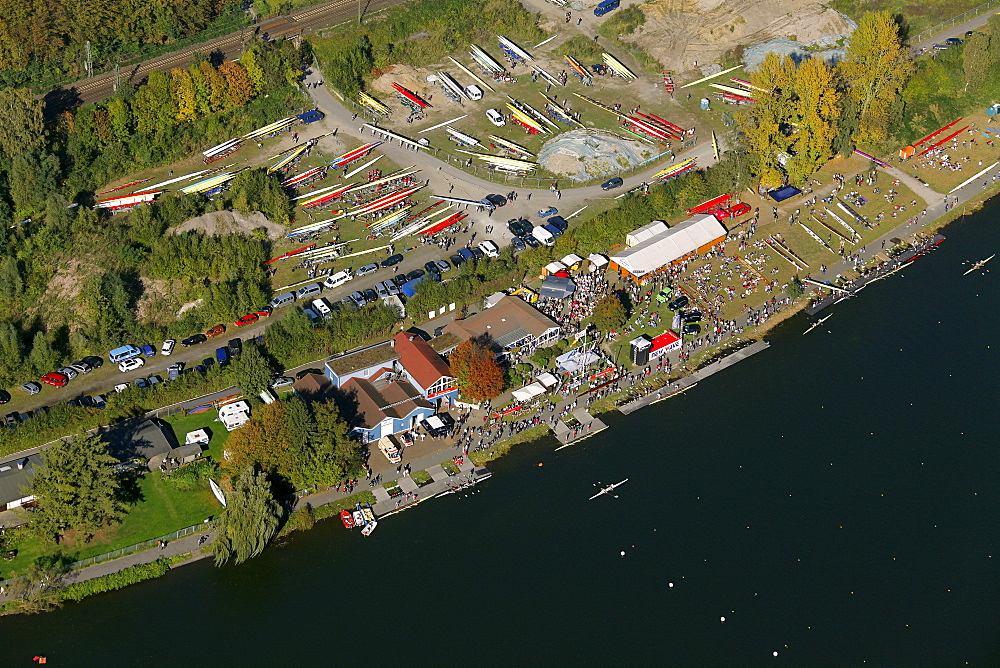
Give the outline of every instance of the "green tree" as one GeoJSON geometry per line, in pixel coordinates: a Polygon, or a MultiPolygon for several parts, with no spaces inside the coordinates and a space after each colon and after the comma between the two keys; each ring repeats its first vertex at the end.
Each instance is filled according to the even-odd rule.
{"type": "Polygon", "coordinates": [[[866,13],[859,21],[857,30],[852,35],[845,59],[839,66],[842,78],[846,82],[848,93],[853,99],[857,108],[858,118],[857,130],[854,139],[861,144],[872,144],[880,142],[889,136],[902,108],[901,92],[913,70],[913,65],[900,34],[899,27],[889,10],[866,13]]]}
{"type": "Polygon", "coordinates": [[[137,131],[142,134],[151,134],[164,131],[174,126],[177,110],[171,90],[170,79],[168,74],[158,71],[152,71],[148,76],[146,83],[138,88],[134,98],[133,108],[137,123],[137,131]]]}
{"type": "Polygon", "coordinates": [[[31,370],[32,374],[38,376],[53,370],[58,366],[59,356],[57,352],[53,349],[50,337],[45,331],[40,330],[33,336],[31,350],[28,357],[28,364],[31,370]]]}
{"type": "Polygon", "coordinates": [[[42,113],[42,102],[36,99],[32,92],[25,88],[0,88],[0,117],[3,121],[0,125],[0,151],[10,159],[23,153],[41,149],[45,141],[45,131],[42,113]]]}
{"type": "Polygon", "coordinates": [[[613,293],[607,295],[595,304],[592,318],[596,327],[603,332],[620,331],[627,321],[627,312],[620,298],[617,293],[613,293]]]}
{"type": "Polygon", "coordinates": [[[16,326],[8,320],[0,321],[0,377],[12,381],[21,370],[24,359],[24,349],[20,334],[16,326]]]}
{"type": "Polygon", "coordinates": [[[1000,61],[1000,36],[995,37],[989,34],[981,32],[976,32],[967,39],[962,55],[964,73],[967,84],[975,89],[983,85],[986,81],[991,70],[996,63],[1000,61]]]}
{"type": "Polygon", "coordinates": [[[471,339],[460,344],[451,355],[449,359],[451,367],[457,376],[460,392],[465,398],[473,400],[490,400],[500,395],[504,386],[504,373],[497,361],[495,354],[485,343],[471,339]]]}
{"type": "Polygon", "coordinates": [[[59,606],[59,600],[57,592],[61,585],[61,572],[50,559],[40,558],[30,564],[26,570],[17,578],[13,579],[7,587],[7,596],[9,600],[18,602],[18,611],[30,614],[45,612],[59,606]]]}
{"type": "Polygon", "coordinates": [[[244,394],[251,397],[256,397],[263,391],[268,388],[271,381],[274,376],[274,372],[267,359],[261,353],[258,345],[247,345],[241,355],[235,358],[231,367],[232,378],[235,385],[241,388],[244,394]]]}
{"type": "Polygon", "coordinates": [[[220,519],[217,537],[213,544],[213,551],[216,565],[220,566],[231,560],[238,564],[260,554],[277,532],[282,515],[281,509],[273,496],[266,474],[247,466],[232,482],[232,487],[226,494],[226,509],[220,519]]]}
{"type": "Polygon", "coordinates": [[[60,535],[72,529],[83,532],[88,539],[100,528],[119,521],[126,514],[121,498],[122,481],[115,469],[119,461],[107,451],[107,446],[98,435],[78,435],[41,450],[43,462],[32,481],[30,491],[36,498],[38,506],[29,511],[29,522],[38,534],[58,540],[60,535]]]}
{"type": "Polygon", "coordinates": [[[330,485],[359,476],[363,470],[361,452],[358,442],[350,437],[348,425],[333,402],[320,402],[312,404],[315,428],[303,450],[301,479],[305,486],[330,485]]]}

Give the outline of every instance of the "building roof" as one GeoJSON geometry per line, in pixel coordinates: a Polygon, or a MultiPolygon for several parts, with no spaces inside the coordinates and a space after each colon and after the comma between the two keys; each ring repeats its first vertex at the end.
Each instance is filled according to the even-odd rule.
{"type": "Polygon", "coordinates": [[[539,294],[543,297],[561,299],[571,296],[577,288],[573,280],[567,277],[553,276],[547,276],[544,280],[539,290],[539,294]]]}
{"type": "Polygon", "coordinates": [[[612,257],[612,260],[634,276],[643,276],[690,254],[702,247],[725,236],[726,230],[713,215],[697,215],[655,236],[650,237],[612,257]]]}
{"type": "Polygon", "coordinates": [[[332,358],[326,364],[336,375],[341,376],[352,373],[356,371],[391,362],[399,358],[399,354],[389,342],[380,344],[332,358]]]}
{"type": "Polygon", "coordinates": [[[463,341],[487,335],[499,345],[505,347],[529,336],[539,338],[553,328],[558,328],[558,324],[526,302],[516,297],[508,296],[503,299],[494,307],[464,319],[454,321],[445,326],[444,331],[453,333],[463,341]]]}
{"type": "Polygon", "coordinates": [[[29,456],[15,457],[0,461],[0,510],[4,509],[9,502],[24,498],[30,494],[24,490],[29,487],[38,467],[42,465],[42,458],[40,454],[36,453],[29,456]],[[18,462],[22,462],[23,469],[18,467],[18,462]]]}
{"type": "Polygon", "coordinates": [[[292,386],[293,390],[301,397],[309,399],[318,399],[326,397],[334,387],[326,376],[314,373],[310,373],[297,381],[292,386]]]}
{"type": "Polygon", "coordinates": [[[109,454],[124,462],[136,458],[141,458],[147,462],[156,455],[164,454],[178,446],[172,429],[163,429],[156,421],[146,418],[134,418],[119,423],[103,430],[100,437],[107,443],[109,454]]]}
{"type": "Polygon", "coordinates": [[[391,383],[381,392],[368,380],[355,377],[343,385],[342,390],[357,403],[356,414],[358,426],[370,429],[376,427],[385,417],[398,418],[406,417],[417,408],[425,408],[433,410],[433,405],[421,396],[419,392],[411,384],[401,381],[391,383]]]}
{"type": "Polygon", "coordinates": [[[399,360],[402,366],[417,383],[421,388],[427,388],[443,377],[452,377],[452,373],[449,365],[424,339],[417,335],[409,332],[401,332],[391,339],[399,356],[399,360]]]}
{"type": "Polygon", "coordinates": [[[433,349],[440,354],[444,354],[454,349],[459,344],[462,342],[460,338],[453,333],[447,332],[432,339],[428,343],[431,347],[433,349]]]}
{"type": "Polygon", "coordinates": [[[655,220],[639,228],[626,235],[626,244],[629,248],[648,239],[661,234],[667,231],[668,227],[664,221],[655,220]]]}

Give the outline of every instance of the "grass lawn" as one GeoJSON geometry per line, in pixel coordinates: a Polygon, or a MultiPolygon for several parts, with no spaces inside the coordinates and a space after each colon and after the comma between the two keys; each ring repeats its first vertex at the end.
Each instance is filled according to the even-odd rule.
{"type": "Polygon", "coordinates": [[[945,149],[941,155],[910,158],[900,165],[897,156],[883,156],[886,161],[898,166],[913,176],[922,180],[935,190],[942,193],[946,193],[1000,159],[1000,119],[988,117],[984,112],[977,112],[965,117],[958,123],[918,148],[918,152],[945,138],[952,133],[968,125],[971,127],[940,147],[945,149]],[[945,155],[951,164],[960,164],[962,169],[953,169],[942,166],[945,155]],[[985,132],[986,127],[993,128],[992,132],[985,132]],[[987,141],[995,142],[993,146],[988,145],[987,141]]]}
{"type": "Polygon", "coordinates": [[[138,481],[141,500],[130,508],[122,523],[101,531],[87,544],[75,544],[70,537],[66,543],[55,546],[38,538],[26,535],[16,546],[19,555],[12,561],[1,564],[3,578],[8,577],[27,567],[35,558],[46,556],[60,556],[68,561],[76,561],[149,540],[198,523],[219,512],[221,508],[208,488],[192,491],[179,491],[158,472],[143,475],[138,481]]]}
{"type": "Polygon", "coordinates": [[[420,470],[411,473],[410,476],[413,481],[418,485],[422,486],[429,483],[433,480],[431,475],[424,470],[420,470]]]}
{"type": "Polygon", "coordinates": [[[204,451],[204,455],[221,464],[225,445],[229,435],[222,423],[217,421],[217,411],[211,410],[204,413],[190,415],[180,414],[163,419],[173,428],[178,443],[184,444],[185,434],[198,429],[204,429],[208,432],[210,439],[208,448],[204,451]]]}

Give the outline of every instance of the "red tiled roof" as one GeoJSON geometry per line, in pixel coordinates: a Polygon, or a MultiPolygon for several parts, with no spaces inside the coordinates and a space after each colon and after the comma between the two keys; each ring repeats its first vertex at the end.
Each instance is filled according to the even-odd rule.
{"type": "Polygon", "coordinates": [[[443,377],[452,377],[451,369],[445,360],[432,349],[430,345],[419,336],[406,332],[401,332],[393,338],[394,346],[399,356],[399,361],[414,380],[424,389],[428,388],[435,382],[443,377]]]}

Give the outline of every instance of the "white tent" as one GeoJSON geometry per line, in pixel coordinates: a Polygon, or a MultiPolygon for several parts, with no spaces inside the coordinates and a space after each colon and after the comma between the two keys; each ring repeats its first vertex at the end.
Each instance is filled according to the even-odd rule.
{"type": "Polygon", "coordinates": [[[611,260],[637,278],[655,271],[675,261],[685,257],[718,239],[725,237],[726,230],[713,215],[702,215],[691,218],[656,236],[650,237],[612,257],[611,260]]]}
{"type": "Polygon", "coordinates": [[[546,392],[545,388],[541,384],[534,382],[524,387],[513,391],[512,394],[515,399],[519,401],[527,401],[546,392]]]}
{"type": "Polygon", "coordinates": [[[556,361],[559,368],[568,373],[573,373],[590,365],[600,360],[601,355],[592,351],[587,350],[575,349],[557,357],[556,361]]]}
{"type": "Polygon", "coordinates": [[[571,253],[560,260],[566,267],[570,268],[576,266],[584,260],[580,256],[571,253]]]}
{"type": "Polygon", "coordinates": [[[557,261],[553,261],[544,267],[544,271],[548,274],[554,274],[560,271],[564,271],[569,268],[561,262],[557,261]]]}
{"type": "Polygon", "coordinates": [[[537,376],[536,380],[540,383],[547,388],[555,387],[559,382],[557,378],[552,374],[548,372],[545,372],[537,376]]]}
{"type": "Polygon", "coordinates": [[[646,225],[637,229],[626,235],[626,247],[632,247],[648,239],[661,234],[667,231],[668,227],[664,221],[654,220],[646,225]]]}
{"type": "Polygon", "coordinates": [[[490,308],[494,306],[507,295],[502,292],[496,292],[484,299],[484,308],[490,308]]]}
{"type": "Polygon", "coordinates": [[[608,265],[609,261],[606,256],[596,253],[592,253],[587,258],[590,263],[590,271],[593,272],[597,271],[608,265]]]}

